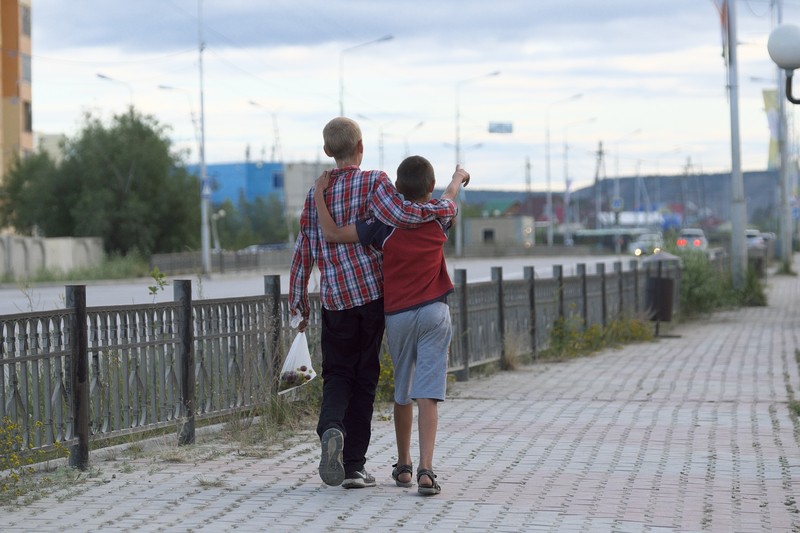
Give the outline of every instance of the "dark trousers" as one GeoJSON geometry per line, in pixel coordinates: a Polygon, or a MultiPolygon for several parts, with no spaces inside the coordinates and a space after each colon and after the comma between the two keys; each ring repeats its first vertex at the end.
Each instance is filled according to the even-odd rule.
{"type": "Polygon", "coordinates": [[[321,334],[323,397],[317,429],[320,438],[325,430],[334,427],[341,430],[345,437],[343,459],[346,475],[361,469],[365,466],[367,448],[370,440],[373,406],[380,370],[379,354],[384,331],[383,298],[358,307],[341,311],[322,310],[322,330],[321,334]]]}

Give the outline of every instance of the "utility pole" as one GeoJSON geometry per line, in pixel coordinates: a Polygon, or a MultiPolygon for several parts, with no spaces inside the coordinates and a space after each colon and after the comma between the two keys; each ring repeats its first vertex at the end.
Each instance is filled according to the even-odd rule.
{"type": "Polygon", "coordinates": [[[596,163],[595,178],[595,184],[594,188],[595,192],[595,207],[594,211],[595,217],[595,229],[601,229],[600,215],[602,210],[602,202],[600,182],[601,168],[605,178],[604,155],[602,141],[599,141],[596,163]]]}
{"type": "Polygon", "coordinates": [[[731,240],[731,274],[734,288],[739,289],[743,288],[746,280],[747,262],[745,235],[747,217],[740,157],[740,131],[738,107],[737,35],[736,24],[736,0],[725,0],[723,7],[723,18],[725,25],[727,47],[728,87],[729,93],[731,129],[731,240]]]}
{"type": "Polygon", "coordinates": [[[199,149],[201,188],[201,254],[203,274],[207,276],[211,274],[211,261],[210,238],[209,217],[211,189],[207,174],[205,154],[205,132],[204,109],[204,87],[203,64],[203,53],[205,45],[203,40],[202,23],[202,0],[198,0],[198,37],[199,59],[198,63],[199,71],[200,115],[200,144],[199,149]]]}
{"type": "Polygon", "coordinates": [[[530,214],[533,221],[531,231],[531,245],[535,247],[536,241],[536,218],[534,209],[534,205],[532,193],[532,175],[530,157],[527,157],[525,167],[525,179],[527,200],[527,204],[530,209],[530,214]]]}

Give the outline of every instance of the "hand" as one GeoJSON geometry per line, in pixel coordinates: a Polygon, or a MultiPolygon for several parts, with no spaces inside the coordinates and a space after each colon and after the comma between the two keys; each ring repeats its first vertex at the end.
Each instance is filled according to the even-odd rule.
{"type": "Polygon", "coordinates": [[[331,175],[331,171],[326,170],[318,177],[315,183],[315,188],[323,192],[326,190],[329,184],[331,175]]]}
{"type": "Polygon", "coordinates": [[[307,321],[307,319],[303,318],[298,325],[297,330],[298,328],[298,332],[304,332],[308,324],[307,321]]]}
{"type": "Polygon", "coordinates": [[[462,186],[466,187],[470,180],[470,174],[459,165],[457,163],[456,170],[453,175],[452,180],[460,180],[462,186]]]}

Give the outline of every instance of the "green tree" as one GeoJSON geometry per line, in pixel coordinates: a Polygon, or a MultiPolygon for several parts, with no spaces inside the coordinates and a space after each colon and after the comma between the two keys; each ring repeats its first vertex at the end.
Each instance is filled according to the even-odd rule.
{"type": "Polygon", "coordinates": [[[214,209],[223,209],[226,215],[218,220],[218,230],[222,247],[229,250],[241,249],[254,244],[269,244],[286,242],[288,238],[288,230],[281,202],[273,194],[265,198],[259,197],[252,201],[247,201],[243,195],[239,198],[238,208],[229,199],[214,209]]]}
{"type": "Polygon", "coordinates": [[[73,223],[70,212],[62,207],[62,202],[71,192],[67,184],[59,178],[56,164],[46,152],[38,152],[26,158],[14,160],[9,170],[4,177],[3,185],[0,189],[0,227],[14,227],[21,235],[32,235],[36,233],[50,234],[56,228],[72,227],[73,223]]]}
{"type": "Polygon", "coordinates": [[[125,254],[135,250],[145,254],[196,248],[199,240],[199,182],[185,170],[181,154],[174,153],[165,129],[153,116],[139,114],[132,108],[126,113],[113,116],[108,126],[88,113],[83,128],[74,138],[66,140],[64,161],[56,167],[41,155],[22,161],[12,169],[10,178],[2,189],[4,201],[0,207],[0,216],[21,233],[30,233],[35,226],[45,236],[100,236],[107,251],[125,254]]]}

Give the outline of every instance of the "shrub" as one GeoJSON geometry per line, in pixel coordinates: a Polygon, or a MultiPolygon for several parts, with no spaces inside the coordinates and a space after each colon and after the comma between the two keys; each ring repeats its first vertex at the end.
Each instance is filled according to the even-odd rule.
{"type": "MultiPolygon", "coordinates": [[[[41,450],[33,450],[33,444],[25,444],[24,428],[17,422],[5,415],[0,421],[0,501],[4,501],[8,498],[15,498],[24,494],[37,485],[32,478],[35,471],[33,465],[46,459],[69,456],[69,451],[56,441],[51,454],[41,450]]],[[[49,482],[48,477],[38,480],[44,483],[49,482]]],[[[37,421],[37,428],[41,428],[43,424],[37,421]]]]}
{"type": "Polygon", "coordinates": [[[682,253],[683,265],[680,282],[680,307],[683,317],[690,317],[700,314],[708,313],[720,309],[741,306],[763,306],[767,304],[767,298],[760,278],[752,267],[748,268],[744,287],[738,290],[734,289],[731,273],[728,265],[718,266],[712,263],[704,253],[699,252],[682,253]]]}
{"type": "Polygon", "coordinates": [[[546,359],[560,359],[590,354],[611,346],[617,346],[623,343],[653,340],[652,327],[649,322],[642,319],[620,319],[610,322],[605,328],[597,324],[585,328],[583,322],[576,314],[566,318],[560,318],[555,321],[551,330],[549,347],[540,353],[540,357],[546,359]]]}

